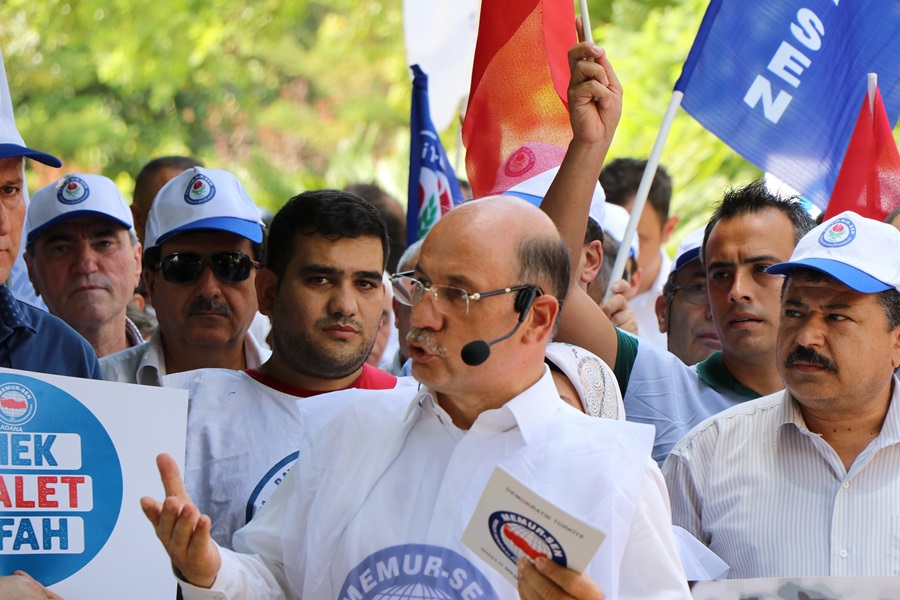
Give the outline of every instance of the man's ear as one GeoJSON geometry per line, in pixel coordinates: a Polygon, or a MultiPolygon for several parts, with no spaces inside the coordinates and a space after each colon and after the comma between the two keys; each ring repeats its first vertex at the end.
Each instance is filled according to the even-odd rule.
{"type": "Polygon", "coordinates": [[[892,338],[891,354],[892,356],[892,365],[895,370],[900,366],[900,324],[891,332],[892,338]]]}
{"type": "Polygon", "coordinates": [[[626,298],[630,300],[636,296],[640,288],[641,283],[643,275],[643,271],[642,268],[638,267],[632,273],[630,281],[631,290],[629,294],[626,294],[626,298]]]}
{"type": "Polygon", "coordinates": [[[677,225],[679,221],[679,215],[674,215],[668,219],[663,226],[661,236],[661,243],[666,243],[669,239],[677,225]]]}
{"type": "Polygon", "coordinates": [[[135,276],[135,287],[138,287],[139,283],[141,279],[142,269],[142,246],[139,242],[132,247],[135,263],[136,261],[135,276]]]}
{"type": "Polygon", "coordinates": [[[660,333],[667,333],[668,329],[668,302],[666,296],[661,294],[656,298],[655,305],[655,311],[658,322],[658,326],[660,333]]]}
{"type": "Polygon", "coordinates": [[[267,316],[271,317],[273,312],[274,303],[278,285],[278,276],[271,268],[263,267],[256,273],[255,282],[259,312],[267,316]]]}
{"type": "Polygon", "coordinates": [[[144,282],[152,306],[155,289],[157,270],[152,268],[150,269],[146,269],[142,271],[141,276],[144,282]]]}
{"type": "Polygon", "coordinates": [[[582,249],[584,258],[583,265],[580,275],[580,282],[585,285],[593,282],[602,267],[603,257],[602,243],[598,240],[594,240],[582,249]]]}
{"type": "Polygon", "coordinates": [[[27,269],[28,276],[37,297],[40,297],[41,293],[39,286],[35,283],[35,279],[34,272],[35,268],[33,264],[33,258],[28,252],[24,252],[23,256],[27,269]]]}
{"type": "Polygon", "coordinates": [[[535,342],[546,342],[552,333],[560,307],[557,299],[551,295],[545,294],[535,298],[532,304],[524,324],[527,328],[524,337],[527,340],[535,342]]]}

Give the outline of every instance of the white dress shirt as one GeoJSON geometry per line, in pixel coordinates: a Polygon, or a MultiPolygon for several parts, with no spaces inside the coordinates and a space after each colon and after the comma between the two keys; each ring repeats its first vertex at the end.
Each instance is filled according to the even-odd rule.
{"type": "Polygon", "coordinates": [[[890,407],[879,435],[862,452],[847,471],[835,450],[819,435],[808,430],[797,403],[784,391],[736,406],[703,422],[674,448],[663,468],[672,499],[673,521],[695,535],[731,566],[731,578],[847,576],[900,576],[900,413],[897,381],[895,377],[890,407]]]}
{"type": "MultiPolygon", "coordinates": [[[[167,374],[161,336],[161,332],[158,327],[147,342],[104,357],[100,361],[100,366],[105,380],[153,386],[162,387],[162,377],[167,374]]],[[[271,356],[271,351],[262,348],[253,335],[248,332],[245,338],[244,349],[246,368],[256,368],[271,356]]]]}
{"type": "Polygon", "coordinates": [[[491,473],[498,464],[543,497],[600,528],[607,536],[587,570],[609,598],[690,598],[673,536],[663,482],[657,467],[648,457],[653,432],[645,426],[589,417],[559,401],[549,370],[536,384],[501,407],[481,413],[469,430],[460,430],[426,390],[400,403],[403,392],[349,392],[341,392],[313,400],[343,403],[335,419],[308,427],[296,466],[253,521],[235,535],[234,546],[246,555],[223,550],[223,564],[211,591],[183,584],[185,599],[211,598],[237,600],[252,598],[369,599],[379,596],[400,598],[402,589],[438,589],[451,598],[517,598],[516,589],[459,541],[491,473]]]}

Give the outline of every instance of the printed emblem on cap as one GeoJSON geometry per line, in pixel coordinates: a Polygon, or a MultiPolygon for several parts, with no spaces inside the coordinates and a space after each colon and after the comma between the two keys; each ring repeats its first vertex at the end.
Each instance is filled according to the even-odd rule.
{"type": "Polygon", "coordinates": [[[90,189],[85,181],[75,176],[71,176],[65,181],[64,185],[61,185],[57,191],[57,198],[62,204],[72,205],[80,203],[86,200],[90,194],[90,189]]]}
{"type": "Polygon", "coordinates": [[[852,242],[856,235],[856,226],[852,221],[846,218],[838,218],[820,235],[819,241],[822,246],[831,248],[844,246],[852,242]]]}
{"type": "Polygon", "coordinates": [[[190,181],[185,192],[184,199],[189,204],[195,205],[207,202],[215,196],[216,189],[212,181],[206,176],[202,174],[196,174],[190,181]]]}

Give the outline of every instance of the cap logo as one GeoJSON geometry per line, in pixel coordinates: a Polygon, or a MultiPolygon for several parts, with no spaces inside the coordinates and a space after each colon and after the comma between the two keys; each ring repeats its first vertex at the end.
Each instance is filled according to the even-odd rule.
{"type": "Polygon", "coordinates": [[[841,247],[851,243],[856,236],[856,226],[852,221],[846,218],[838,218],[830,224],[830,225],[821,235],[819,239],[820,245],[830,248],[841,247]]]}
{"type": "Polygon", "coordinates": [[[196,174],[190,181],[185,192],[184,197],[185,201],[189,204],[195,205],[204,203],[210,201],[215,195],[216,189],[212,181],[206,176],[202,174],[196,174]]]}
{"type": "Polygon", "coordinates": [[[65,182],[57,191],[57,199],[62,203],[68,205],[72,205],[80,203],[86,200],[90,194],[90,189],[85,181],[75,176],[71,176],[65,182]]]}

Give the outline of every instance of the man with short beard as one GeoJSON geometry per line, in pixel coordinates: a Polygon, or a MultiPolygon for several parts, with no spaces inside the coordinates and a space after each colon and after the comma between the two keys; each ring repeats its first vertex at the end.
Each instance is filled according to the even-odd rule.
{"type": "Polygon", "coordinates": [[[231,548],[232,533],[247,523],[277,487],[298,456],[297,441],[309,425],[308,404],[297,400],[346,388],[391,389],[399,383],[396,377],[365,363],[377,335],[385,292],[382,275],[388,256],[388,235],[383,219],[372,205],[351,193],[330,190],[308,191],[290,200],[273,218],[267,249],[268,262],[255,277],[260,311],[271,318],[274,354],[261,366],[244,370],[206,369],[164,377],[163,386],[188,389],[190,400],[185,479],[187,488],[199,508],[213,517],[213,538],[222,546],[231,548]]]}
{"type": "Polygon", "coordinates": [[[142,265],[142,275],[157,315],[159,327],[147,343],[104,357],[101,364],[105,380],[159,386],[164,375],[203,368],[245,369],[258,367],[269,355],[247,331],[258,309],[254,284],[261,254],[263,231],[259,210],[235,176],[227,171],[196,167],[183,172],[168,182],[158,193],[148,216],[142,265]]]}

